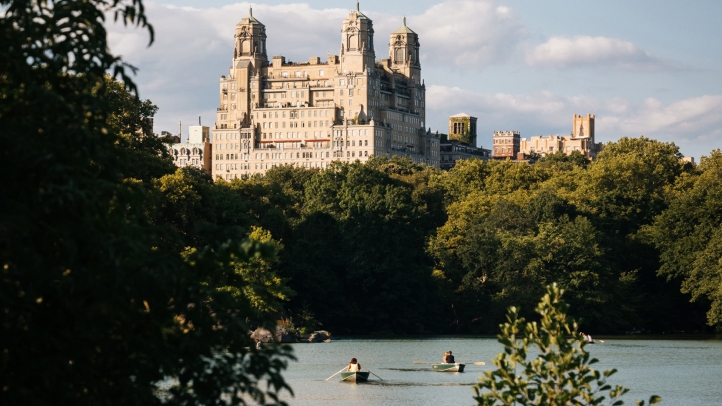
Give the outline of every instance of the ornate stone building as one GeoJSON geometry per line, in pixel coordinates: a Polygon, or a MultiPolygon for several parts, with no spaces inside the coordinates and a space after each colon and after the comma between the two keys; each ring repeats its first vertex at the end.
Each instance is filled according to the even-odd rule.
{"type": "Polygon", "coordinates": [[[418,35],[404,24],[389,36],[389,58],[376,61],[373,22],[358,7],[342,22],[340,56],[329,56],[326,62],[315,56],[303,63],[288,63],[283,56],[267,57],[265,26],[251,14],[236,25],[234,55],[229,74],[220,78],[217,122],[213,130],[212,173],[214,178],[230,179],[262,173],[275,166],[290,164],[304,167],[325,168],[333,161],[365,161],[372,156],[400,155],[409,157],[415,162],[439,167],[439,138],[425,129],[425,86],[421,78],[418,35]]]}
{"type": "Polygon", "coordinates": [[[542,156],[562,151],[567,154],[578,151],[588,159],[595,159],[597,154],[603,149],[603,143],[595,143],[595,137],[594,122],[595,116],[590,114],[583,116],[574,114],[573,119],[573,127],[570,136],[551,135],[547,136],[533,136],[528,140],[525,138],[521,140],[521,146],[520,151],[525,155],[537,154],[542,156]]]}
{"type": "Polygon", "coordinates": [[[188,139],[183,143],[181,139],[180,127],[178,136],[173,136],[174,142],[166,145],[175,165],[179,167],[192,166],[204,169],[207,173],[211,174],[211,150],[209,126],[190,126],[188,139]]]}

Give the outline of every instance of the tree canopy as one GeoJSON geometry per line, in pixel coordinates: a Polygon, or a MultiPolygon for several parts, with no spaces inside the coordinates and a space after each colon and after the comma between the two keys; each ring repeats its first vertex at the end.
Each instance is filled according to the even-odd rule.
{"type": "Polygon", "coordinates": [[[0,22],[0,140],[3,144],[0,167],[5,175],[0,180],[0,294],[1,322],[0,345],[0,403],[38,405],[71,404],[241,404],[251,399],[258,403],[276,402],[278,391],[288,388],[280,374],[293,354],[282,346],[261,353],[249,350],[248,320],[271,327],[275,318],[245,295],[235,295],[223,286],[244,290],[252,286],[254,297],[266,294],[263,284],[251,284],[236,267],[274,257],[274,245],[261,239],[246,239],[247,229],[223,221],[224,216],[234,214],[216,201],[218,193],[209,177],[188,169],[176,171],[159,139],[153,135],[148,120],[158,108],[136,97],[128,66],[108,50],[104,16],[114,14],[120,22],[151,30],[141,1],[54,1],[0,1],[4,10],[0,22]],[[159,382],[177,380],[162,397],[157,390],[159,382]],[[110,71],[123,82],[108,77],[110,71]]]}

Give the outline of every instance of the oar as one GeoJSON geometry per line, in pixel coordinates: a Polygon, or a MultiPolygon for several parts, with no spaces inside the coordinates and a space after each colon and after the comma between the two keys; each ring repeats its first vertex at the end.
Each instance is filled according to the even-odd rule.
{"type": "Polygon", "coordinates": [[[377,375],[371,371],[367,368],[368,371],[372,374],[378,378],[383,381],[384,380],[377,375]]]}
{"type": "Polygon", "coordinates": [[[345,367],[343,368],[325,380],[327,381],[335,376],[340,373],[344,371],[347,367],[345,367]]]}
{"type": "MultiPolygon", "coordinates": [[[[413,364],[441,364],[438,362],[431,362],[417,361],[413,361],[413,364]]],[[[481,366],[485,365],[485,362],[472,362],[474,363],[467,363],[481,366]]],[[[460,363],[466,363],[464,362],[457,362],[460,363]]]]}

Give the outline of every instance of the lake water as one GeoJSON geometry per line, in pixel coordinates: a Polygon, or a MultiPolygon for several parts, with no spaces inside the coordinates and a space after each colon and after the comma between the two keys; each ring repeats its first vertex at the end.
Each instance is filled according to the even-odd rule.
{"type": "MultiPolygon", "coordinates": [[[[420,339],[336,339],[331,343],[293,345],[299,362],[292,362],[285,375],[295,393],[295,397],[284,397],[292,405],[474,405],[472,388],[482,371],[494,368],[491,361],[503,348],[494,338],[443,338],[420,339]],[[327,382],[325,379],[346,365],[351,357],[356,357],[364,368],[368,368],[384,379],[360,384],[341,382],[338,375],[327,382]],[[464,373],[449,373],[431,372],[429,365],[413,365],[413,360],[439,362],[444,352],[452,350],[457,361],[470,363],[484,360],[485,366],[468,365],[464,373]]],[[[677,406],[722,405],[722,339],[667,339],[612,337],[601,337],[605,342],[585,347],[600,361],[594,368],[601,370],[616,368],[620,371],[610,379],[609,383],[630,387],[630,393],[624,397],[626,405],[635,405],[634,399],[647,400],[653,393],[663,398],[661,405],[677,406]]]]}

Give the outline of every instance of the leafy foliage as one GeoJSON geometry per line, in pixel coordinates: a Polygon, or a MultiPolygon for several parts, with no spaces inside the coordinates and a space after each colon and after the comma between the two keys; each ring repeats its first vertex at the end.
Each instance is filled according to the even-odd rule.
{"type": "Polygon", "coordinates": [[[238,298],[217,288],[248,284],[234,270],[234,264],[273,256],[273,246],[245,238],[241,228],[223,224],[201,205],[213,199],[208,179],[188,171],[174,173],[160,140],[151,136],[148,119],[157,108],[127,91],[135,87],[126,72],[130,67],[108,51],[104,25],[106,12],[125,22],[149,29],[141,0],[52,1],[0,1],[4,11],[0,21],[0,136],[3,177],[0,181],[0,329],[0,404],[161,404],[155,384],[169,377],[178,381],[164,396],[164,403],[205,405],[277,402],[277,392],[288,388],[280,374],[293,354],[284,346],[261,353],[248,351],[247,316],[271,326],[274,321],[253,307],[246,297],[238,298]],[[108,70],[124,80],[123,84],[106,77],[108,70]]]}
{"type": "Polygon", "coordinates": [[[671,280],[681,280],[683,292],[691,294],[692,300],[710,304],[706,319],[709,325],[722,329],[722,261],[722,175],[722,151],[714,150],[709,157],[703,157],[696,173],[679,177],[669,197],[669,209],[658,215],[653,224],[644,230],[661,252],[661,264],[659,274],[671,280]]]}
{"type": "MultiPolygon", "coordinates": [[[[546,293],[535,308],[540,317],[540,322],[525,322],[516,307],[509,307],[507,322],[502,325],[499,341],[505,348],[493,362],[497,369],[485,372],[479,383],[474,387],[475,399],[479,405],[493,406],[565,405],[575,404],[592,405],[624,405],[620,398],[629,391],[621,386],[611,386],[607,381],[617,370],[598,371],[591,367],[597,362],[585,348],[587,344],[575,321],[567,316],[569,306],[562,300],[563,290],[552,284],[546,288],[546,293]]],[[[655,404],[662,400],[657,396],[651,396],[648,404],[655,404]]],[[[643,400],[636,405],[646,405],[643,400]]]]}

